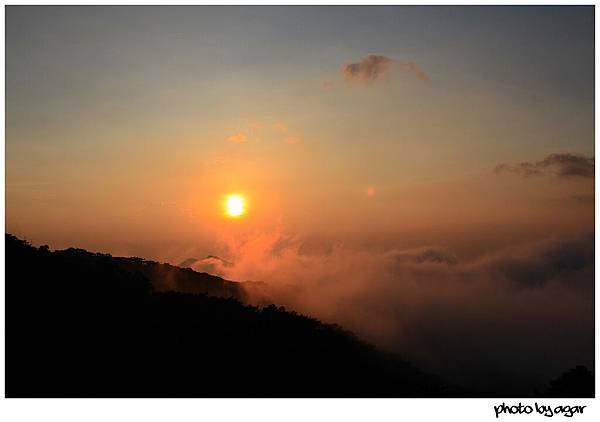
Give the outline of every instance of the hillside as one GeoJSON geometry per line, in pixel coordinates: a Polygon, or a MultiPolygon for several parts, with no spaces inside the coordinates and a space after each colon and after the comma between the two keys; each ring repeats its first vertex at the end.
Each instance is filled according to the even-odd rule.
{"type": "Polygon", "coordinates": [[[136,257],[132,258],[116,257],[112,259],[114,260],[118,267],[130,273],[139,273],[145,277],[151,284],[154,291],[175,291],[187,293],[201,293],[216,297],[233,298],[242,301],[248,299],[242,284],[236,282],[225,280],[220,277],[205,273],[197,272],[189,268],[182,268],[168,264],[151,261],[136,257]]]}
{"type": "Polygon", "coordinates": [[[240,304],[243,292],[237,284],[212,276],[136,258],[115,258],[78,249],[51,252],[47,247],[36,248],[11,235],[6,235],[6,393],[8,397],[452,397],[463,395],[461,391],[399,359],[379,352],[342,329],[274,306],[259,308],[240,304]],[[196,292],[190,293],[174,292],[169,289],[196,292]]]}

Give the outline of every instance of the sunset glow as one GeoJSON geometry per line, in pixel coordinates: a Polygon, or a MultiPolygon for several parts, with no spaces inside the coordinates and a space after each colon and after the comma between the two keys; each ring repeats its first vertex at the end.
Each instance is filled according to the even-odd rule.
{"type": "Polygon", "coordinates": [[[244,197],[240,195],[236,194],[232,194],[227,196],[225,203],[225,210],[227,217],[232,218],[239,218],[246,213],[246,202],[244,197]]]}

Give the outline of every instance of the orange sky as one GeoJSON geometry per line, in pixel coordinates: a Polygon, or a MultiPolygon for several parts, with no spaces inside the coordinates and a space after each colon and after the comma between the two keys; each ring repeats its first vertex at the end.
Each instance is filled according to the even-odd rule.
{"type": "Polygon", "coordinates": [[[470,254],[482,248],[481,232],[491,230],[535,241],[542,231],[548,235],[593,230],[593,176],[568,173],[571,165],[585,166],[594,149],[593,96],[588,88],[593,85],[593,42],[589,43],[590,19],[584,9],[570,9],[559,16],[552,10],[466,8],[462,14],[447,14],[447,8],[363,8],[359,20],[354,9],[268,8],[153,9],[11,8],[7,11],[6,223],[8,232],[57,248],[76,246],[118,254],[140,255],[173,263],[188,254],[228,253],[222,242],[223,233],[241,238],[276,231],[290,236],[356,243],[379,241],[383,244],[446,244],[470,254]],[[248,214],[234,222],[222,217],[223,194],[243,192],[248,204],[248,214]],[[574,155],[580,164],[550,159],[551,154],[574,155]],[[518,169],[521,162],[540,169],[532,175],[518,169]],[[473,22],[480,34],[475,40],[463,21],[473,22]],[[347,33],[358,21],[369,33],[347,33]],[[494,172],[501,163],[513,170],[494,172]],[[304,22],[306,26],[288,26],[285,22],[304,22]]]}

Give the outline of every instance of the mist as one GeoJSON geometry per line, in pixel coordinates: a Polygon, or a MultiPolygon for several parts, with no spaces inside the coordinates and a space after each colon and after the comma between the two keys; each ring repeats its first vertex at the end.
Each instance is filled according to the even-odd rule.
{"type": "Polygon", "coordinates": [[[192,268],[217,274],[225,278],[244,282],[254,304],[274,303],[346,327],[364,339],[463,385],[482,389],[493,388],[524,393],[543,388],[549,380],[577,364],[594,365],[594,232],[583,232],[527,241],[508,247],[500,246],[495,251],[470,259],[461,259],[453,251],[430,246],[405,249],[388,248],[368,249],[355,245],[286,235],[276,229],[235,242],[224,240],[227,260],[210,259],[197,261],[192,268]]]}

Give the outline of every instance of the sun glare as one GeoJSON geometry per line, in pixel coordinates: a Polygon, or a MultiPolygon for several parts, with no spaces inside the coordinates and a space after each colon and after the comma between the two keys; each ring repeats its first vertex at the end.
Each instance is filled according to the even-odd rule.
{"type": "Polygon", "coordinates": [[[240,195],[236,194],[226,196],[225,207],[225,211],[227,216],[231,218],[238,218],[245,214],[246,210],[246,202],[244,197],[240,195]]]}

